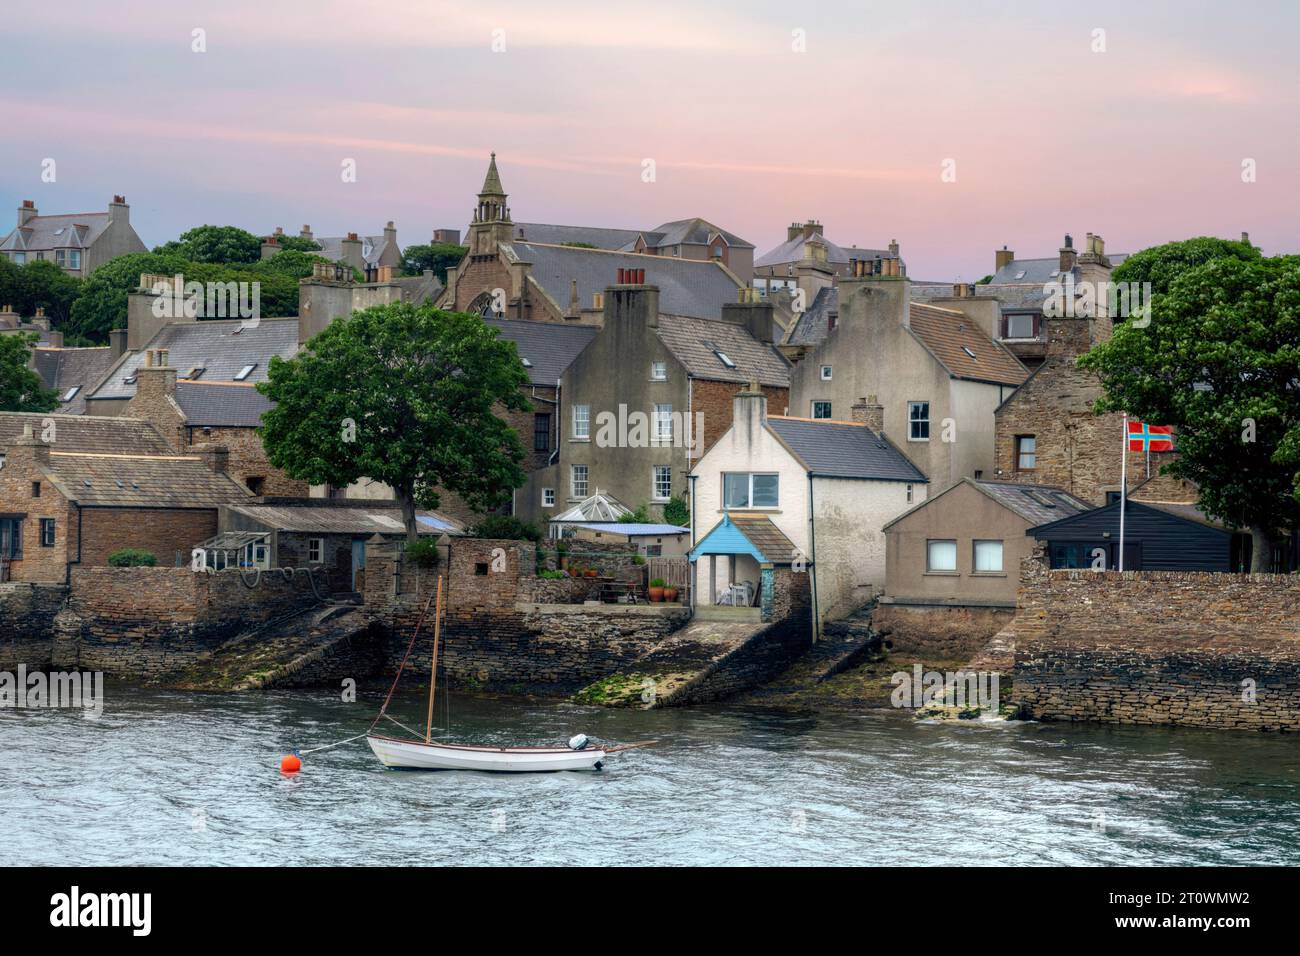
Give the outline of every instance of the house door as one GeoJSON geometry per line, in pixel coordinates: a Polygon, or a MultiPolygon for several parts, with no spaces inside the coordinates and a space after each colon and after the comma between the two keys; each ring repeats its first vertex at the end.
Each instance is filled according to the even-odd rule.
{"type": "Polygon", "coordinates": [[[364,570],[365,566],[365,544],[364,539],[352,539],[351,582],[351,587],[353,591],[358,590],[358,572],[364,570]]]}

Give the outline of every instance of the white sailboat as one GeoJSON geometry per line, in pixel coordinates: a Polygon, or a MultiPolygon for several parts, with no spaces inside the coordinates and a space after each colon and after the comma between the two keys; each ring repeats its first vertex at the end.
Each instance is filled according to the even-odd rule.
{"type": "Polygon", "coordinates": [[[442,576],[438,577],[430,689],[425,739],[421,740],[397,738],[375,733],[374,726],[387,715],[387,708],[423,622],[422,615],[387,698],[366,738],[373,752],[384,765],[391,768],[466,770],[514,773],[521,772],[549,772],[571,770],[600,770],[608,754],[646,744],[637,744],[616,748],[590,747],[586,736],[580,734],[571,739],[568,747],[486,747],[439,743],[432,740],[432,719],[436,686],[442,603],[442,576]]]}

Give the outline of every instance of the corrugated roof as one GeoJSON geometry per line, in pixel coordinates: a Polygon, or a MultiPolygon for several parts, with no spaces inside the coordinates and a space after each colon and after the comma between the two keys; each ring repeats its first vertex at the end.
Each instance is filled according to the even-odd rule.
{"type": "MultiPolygon", "coordinates": [[[[235,381],[236,374],[249,364],[255,367],[244,381],[250,383],[266,381],[270,358],[275,355],[288,359],[298,351],[298,322],[296,318],[263,318],[254,326],[242,327],[240,320],[210,320],[168,324],[146,345],[148,349],[168,349],[168,365],[177,369],[179,377],[186,378],[194,368],[203,367],[202,378],[219,381],[235,381]]],[[[91,396],[97,399],[129,398],[135,396],[136,384],[127,384],[126,379],[134,377],[145,360],[144,349],[128,354],[91,396]]]]}
{"type": "Polygon", "coordinates": [[[736,301],[739,282],[715,262],[517,241],[507,247],[518,260],[531,263],[530,276],[563,311],[569,307],[572,282],[577,281],[579,303],[585,308],[590,307],[594,294],[616,283],[619,268],[645,269],[646,283],[659,287],[661,312],[707,318],[719,318],[723,304],[736,301]]]}
{"type": "MultiPolygon", "coordinates": [[[[232,504],[228,511],[256,521],[269,529],[288,532],[353,534],[357,535],[405,533],[405,526],[400,508],[386,501],[376,501],[373,506],[340,505],[242,504],[232,504]]],[[[438,512],[416,512],[420,534],[463,533],[463,526],[438,512]]]]}
{"type": "Polygon", "coordinates": [[[991,339],[974,321],[957,311],[913,302],[909,307],[911,330],[931,354],[946,367],[951,375],[962,379],[1018,386],[1028,377],[1028,371],[1005,347],[991,339]]]}
{"type": "Polygon", "coordinates": [[[83,453],[165,455],[172,454],[170,446],[149,422],[137,419],[117,417],[76,415],[72,414],[0,412],[0,448],[14,443],[22,436],[24,424],[30,424],[36,437],[41,437],[47,418],[54,423],[54,440],[49,444],[52,450],[83,453]]]}
{"type": "Polygon", "coordinates": [[[789,387],[790,364],[773,345],[759,341],[745,328],[735,323],[664,314],[659,316],[657,335],[693,377],[709,380],[746,383],[757,380],[762,386],[789,387]],[[730,367],[718,356],[719,351],[730,360],[734,367],[730,367]]]}
{"type": "Polygon", "coordinates": [[[768,416],[767,425],[804,464],[811,474],[828,477],[915,482],[926,482],[926,476],[885,437],[874,432],[869,427],[857,423],[776,416],[768,416]]]}
{"type": "MultiPolygon", "coordinates": [[[[66,497],[84,506],[107,505],[126,507],[214,508],[218,505],[247,500],[251,493],[228,476],[211,471],[200,458],[191,456],[135,456],[116,454],[79,454],[63,452],[50,452],[49,474],[66,497]]],[[[186,548],[194,542],[178,542],[186,548]]]]}
{"type": "Polygon", "coordinates": [[[259,427],[263,413],[275,406],[271,400],[257,391],[254,385],[237,382],[217,382],[181,380],[177,382],[176,401],[186,416],[188,425],[196,427],[259,427]]]}
{"type": "Polygon", "coordinates": [[[486,324],[498,330],[501,337],[514,342],[521,360],[527,360],[526,370],[533,385],[554,386],[567,368],[597,334],[598,330],[595,326],[561,325],[557,323],[514,320],[484,319],[486,324]]]}

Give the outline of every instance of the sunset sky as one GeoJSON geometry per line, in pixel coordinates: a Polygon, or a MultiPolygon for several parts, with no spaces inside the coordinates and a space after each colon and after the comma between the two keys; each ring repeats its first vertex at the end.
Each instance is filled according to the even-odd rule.
{"type": "Polygon", "coordinates": [[[1113,253],[1204,233],[1235,237],[1245,229],[1267,253],[1300,251],[1300,6],[1293,2],[1181,3],[827,2],[442,2],[391,0],[372,5],[328,1],[114,2],[8,5],[4,13],[0,188],[11,210],[29,197],[48,213],[102,210],[115,192],[128,196],[134,225],[150,247],[200,223],[235,224],[260,234],[310,223],[317,234],[374,233],[394,218],[402,244],[427,242],[434,226],[464,229],[491,150],[495,150],[515,220],[646,229],[664,221],[700,215],[752,241],[760,254],[784,239],[788,222],[818,217],[837,243],[881,246],[896,237],[914,279],[976,279],[992,270],[994,249],[1005,243],[1022,255],[1053,255],[1064,233],[1100,232],[1113,253]],[[357,182],[340,180],[345,158],[356,159],[357,182]],[[40,180],[46,157],[57,161],[57,182],[40,180]],[[642,160],[656,161],[657,181],[641,182],[642,160]],[[1257,162],[1257,182],[1242,183],[1244,159],[1257,162]],[[206,53],[191,51],[194,29],[206,30],[206,53]],[[956,160],[956,182],[940,181],[946,159],[956,160]],[[505,51],[493,52],[493,30],[504,31],[505,51]],[[1092,52],[1097,29],[1105,30],[1105,52],[1092,52]],[[802,30],[807,52],[796,52],[795,30],[802,30]]]}

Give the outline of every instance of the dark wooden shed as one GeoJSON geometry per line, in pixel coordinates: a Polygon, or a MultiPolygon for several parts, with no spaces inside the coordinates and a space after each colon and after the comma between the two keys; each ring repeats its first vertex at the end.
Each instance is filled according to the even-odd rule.
{"type": "MultiPolygon", "coordinates": [[[[1126,505],[1124,570],[1168,570],[1225,572],[1239,570],[1234,559],[1234,535],[1231,530],[1207,517],[1192,504],[1143,503],[1130,500],[1126,505]]],[[[1117,569],[1120,531],[1120,505],[1118,501],[1109,505],[1028,529],[1026,534],[1047,543],[1052,568],[1092,568],[1099,548],[1105,560],[1105,569],[1117,569]]]]}

